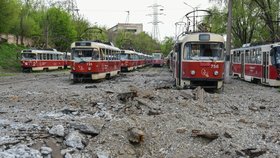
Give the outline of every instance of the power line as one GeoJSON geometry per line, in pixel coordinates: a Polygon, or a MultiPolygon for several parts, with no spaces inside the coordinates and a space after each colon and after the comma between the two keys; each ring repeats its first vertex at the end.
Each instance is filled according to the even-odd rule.
{"type": "Polygon", "coordinates": [[[163,6],[158,4],[157,3],[156,1],[152,6],[149,6],[150,9],[151,7],[153,12],[150,14],[148,14],[148,16],[152,16],[153,17],[153,21],[151,22],[150,22],[153,26],[152,31],[152,35],[153,39],[158,40],[160,39],[160,35],[159,26],[160,23],[164,23],[160,21],[159,22],[159,17],[160,15],[164,15],[164,13],[162,13],[163,9],[163,6]]]}

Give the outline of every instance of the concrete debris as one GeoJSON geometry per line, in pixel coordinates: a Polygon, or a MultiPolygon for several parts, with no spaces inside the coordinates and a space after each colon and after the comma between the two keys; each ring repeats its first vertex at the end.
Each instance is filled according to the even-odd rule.
{"type": "Polygon", "coordinates": [[[176,131],[177,133],[181,133],[181,134],[186,132],[188,130],[184,127],[180,127],[182,128],[177,128],[176,131]]]}
{"type": "Polygon", "coordinates": [[[27,145],[17,145],[12,148],[2,152],[0,152],[0,158],[44,158],[40,155],[42,154],[37,150],[35,150],[26,146],[27,145]]]}
{"type": "Polygon", "coordinates": [[[214,140],[218,138],[219,136],[219,134],[215,133],[208,132],[204,132],[200,130],[192,130],[192,137],[200,137],[205,138],[210,140],[214,140]]]}
{"type": "Polygon", "coordinates": [[[118,97],[119,100],[123,102],[127,102],[133,100],[136,96],[137,98],[137,92],[126,92],[124,93],[119,93],[117,97],[118,97]]]}
{"type": "Polygon", "coordinates": [[[198,100],[203,103],[204,101],[204,92],[205,94],[204,88],[203,90],[200,86],[198,87],[197,88],[193,90],[193,98],[194,100],[198,100]]]}
{"type": "Polygon", "coordinates": [[[32,157],[55,158],[115,158],[147,158],[160,157],[173,158],[236,157],[264,157],[273,158],[280,155],[280,134],[279,127],[280,109],[279,105],[280,101],[278,88],[259,85],[241,81],[233,78],[231,84],[225,84],[223,92],[218,94],[214,91],[203,90],[200,86],[196,89],[179,89],[172,88],[174,81],[172,75],[166,67],[160,68],[147,67],[112,79],[104,80],[100,82],[73,84],[69,78],[69,72],[56,71],[45,73],[16,73],[13,77],[0,76],[0,83],[14,82],[11,84],[0,84],[0,158],[32,157]],[[18,148],[19,144],[24,144],[26,147],[18,148]],[[33,78],[30,82],[25,80],[33,78]]]}
{"type": "Polygon", "coordinates": [[[99,134],[99,130],[96,129],[96,127],[88,125],[80,124],[71,124],[71,127],[75,129],[80,131],[81,133],[86,134],[93,136],[97,136],[99,134]]]}
{"type": "Polygon", "coordinates": [[[65,131],[63,125],[57,125],[53,127],[49,130],[49,132],[50,134],[62,137],[65,135],[65,131]]]}
{"type": "Polygon", "coordinates": [[[70,133],[69,133],[66,138],[65,143],[67,146],[79,149],[83,149],[85,147],[83,143],[81,142],[83,142],[83,138],[79,132],[75,131],[74,131],[70,133]]]}
{"type": "Polygon", "coordinates": [[[134,127],[134,128],[129,129],[128,132],[128,139],[131,143],[136,144],[138,144],[144,141],[144,137],[145,135],[143,131],[139,129],[134,127]]]}
{"type": "Polygon", "coordinates": [[[50,155],[51,154],[53,150],[51,148],[47,147],[41,147],[41,151],[42,155],[50,155]]]}

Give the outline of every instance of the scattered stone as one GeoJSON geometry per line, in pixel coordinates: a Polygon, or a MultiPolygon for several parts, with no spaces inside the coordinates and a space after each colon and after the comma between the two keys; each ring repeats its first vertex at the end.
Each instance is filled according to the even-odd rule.
{"type": "Polygon", "coordinates": [[[74,131],[70,133],[69,133],[66,138],[65,143],[67,146],[79,149],[83,149],[84,148],[84,144],[82,142],[82,137],[79,132],[75,131],[74,131]]]}
{"type": "Polygon", "coordinates": [[[178,133],[184,133],[188,130],[184,127],[180,127],[182,128],[177,128],[176,131],[178,133]]]}
{"type": "Polygon", "coordinates": [[[265,108],[267,107],[263,106],[258,107],[262,110],[267,109],[265,108]]]}
{"type": "Polygon", "coordinates": [[[41,151],[42,155],[48,155],[52,153],[52,149],[48,147],[41,147],[41,151]]]}
{"type": "Polygon", "coordinates": [[[257,126],[262,128],[269,129],[270,127],[270,125],[266,123],[258,123],[257,126]]]}
{"type": "Polygon", "coordinates": [[[82,133],[87,134],[93,136],[97,136],[99,134],[99,130],[96,129],[96,127],[88,125],[80,124],[81,125],[75,124],[70,125],[73,127],[71,128],[73,128],[80,131],[82,133]]]}
{"type": "Polygon", "coordinates": [[[155,90],[166,89],[171,89],[173,87],[170,85],[162,85],[157,87],[156,86],[155,90]]]}
{"type": "Polygon", "coordinates": [[[37,150],[35,150],[26,146],[27,145],[17,145],[19,146],[15,146],[10,149],[6,150],[7,151],[0,152],[0,158],[42,158],[41,153],[37,150]]]}
{"type": "Polygon", "coordinates": [[[241,151],[251,158],[259,157],[260,156],[266,153],[267,151],[267,149],[264,149],[258,150],[255,148],[247,148],[249,149],[245,149],[241,150],[241,151]]]}
{"type": "Polygon", "coordinates": [[[33,121],[32,119],[27,119],[29,120],[24,121],[24,123],[29,123],[33,121]]]}
{"type": "Polygon", "coordinates": [[[116,92],[109,90],[104,91],[108,94],[114,94],[116,92]]]}
{"type": "Polygon", "coordinates": [[[200,137],[205,138],[210,140],[214,140],[218,138],[219,136],[217,133],[203,132],[200,130],[192,130],[192,137],[200,137]]]}
{"type": "Polygon", "coordinates": [[[117,97],[120,101],[125,102],[129,101],[134,99],[134,97],[137,97],[137,92],[124,92],[126,93],[121,93],[117,95],[117,97]]]}
{"type": "Polygon", "coordinates": [[[255,111],[253,112],[259,111],[259,110],[256,106],[252,105],[248,107],[251,111],[255,111]]]}
{"type": "Polygon", "coordinates": [[[161,110],[159,109],[150,109],[148,113],[149,116],[154,115],[158,115],[162,114],[161,110]]]}
{"type": "Polygon", "coordinates": [[[232,135],[230,133],[226,132],[225,131],[224,136],[227,138],[232,138],[232,135]]]}
{"type": "Polygon", "coordinates": [[[53,127],[49,130],[49,132],[50,134],[62,137],[64,136],[64,129],[63,125],[57,125],[53,127]]]}
{"type": "Polygon", "coordinates": [[[65,158],[72,158],[72,155],[70,153],[66,153],[64,157],[65,158]]]}
{"type": "Polygon", "coordinates": [[[90,86],[85,86],[86,89],[93,88],[97,88],[97,86],[96,85],[92,85],[90,86]]]}
{"type": "Polygon", "coordinates": [[[6,136],[4,137],[0,137],[0,146],[9,145],[14,145],[19,143],[21,141],[15,138],[13,138],[6,136]]]}
{"type": "Polygon", "coordinates": [[[197,86],[197,88],[193,90],[193,99],[195,100],[199,100],[202,104],[204,101],[204,91],[205,93],[204,89],[199,86],[198,88],[197,86]]]}
{"type": "Polygon", "coordinates": [[[75,109],[70,109],[66,108],[66,109],[61,110],[62,113],[67,115],[72,114],[75,112],[80,111],[75,109]]]}
{"type": "Polygon", "coordinates": [[[240,122],[246,124],[249,122],[244,119],[241,119],[237,122],[240,122]]]}
{"type": "Polygon", "coordinates": [[[110,154],[108,152],[104,151],[99,151],[96,153],[97,157],[98,158],[110,158],[110,154]]]}
{"type": "Polygon", "coordinates": [[[131,143],[136,144],[138,144],[144,141],[144,135],[145,135],[143,131],[139,129],[134,127],[134,128],[129,129],[128,132],[128,139],[131,143]]]}

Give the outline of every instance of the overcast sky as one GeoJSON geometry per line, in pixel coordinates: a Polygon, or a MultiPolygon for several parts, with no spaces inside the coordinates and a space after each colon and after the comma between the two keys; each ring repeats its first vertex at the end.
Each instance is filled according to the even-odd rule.
{"type": "MultiPolygon", "coordinates": [[[[154,21],[152,17],[147,15],[152,13],[152,8],[148,8],[157,0],[96,0],[76,0],[79,9],[79,13],[88,19],[92,24],[96,24],[100,26],[105,26],[109,29],[118,23],[126,23],[127,14],[126,10],[130,12],[129,23],[142,23],[145,32],[151,34],[152,30],[152,24],[148,23],[154,21]]],[[[163,6],[163,13],[166,15],[159,16],[159,20],[163,22],[163,24],[159,24],[160,36],[162,40],[166,36],[174,36],[175,32],[175,23],[181,20],[184,15],[188,12],[192,11],[193,9],[190,6],[194,7],[199,7],[199,9],[206,9],[210,7],[209,0],[158,0],[157,3],[163,6]],[[185,2],[191,6],[185,5],[183,2],[185,2]]]]}

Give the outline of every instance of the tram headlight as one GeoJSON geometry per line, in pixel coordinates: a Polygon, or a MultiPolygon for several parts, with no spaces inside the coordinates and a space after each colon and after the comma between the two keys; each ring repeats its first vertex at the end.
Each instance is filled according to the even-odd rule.
{"type": "Polygon", "coordinates": [[[91,67],[88,67],[88,70],[91,71],[91,67]]]}
{"type": "Polygon", "coordinates": [[[214,71],[214,75],[217,76],[219,75],[219,72],[218,71],[214,71]]]}
{"type": "Polygon", "coordinates": [[[196,74],[195,70],[191,70],[191,75],[195,75],[196,74]]]}

